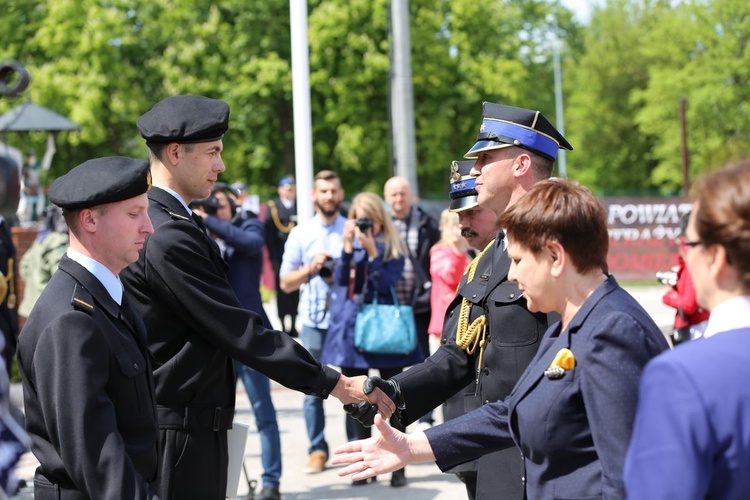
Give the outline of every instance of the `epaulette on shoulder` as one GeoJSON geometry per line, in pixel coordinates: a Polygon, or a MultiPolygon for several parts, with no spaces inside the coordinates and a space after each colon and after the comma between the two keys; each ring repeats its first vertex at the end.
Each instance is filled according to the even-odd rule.
{"type": "Polygon", "coordinates": [[[173,219],[176,220],[180,220],[189,221],[192,220],[188,217],[177,213],[172,211],[165,207],[162,207],[165,212],[173,219]]]}
{"type": "Polygon", "coordinates": [[[93,314],[94,310],[94,300],[91,292],[79,284],[76,285],[71,301],[71,305],[76,309],[93,314]]]}

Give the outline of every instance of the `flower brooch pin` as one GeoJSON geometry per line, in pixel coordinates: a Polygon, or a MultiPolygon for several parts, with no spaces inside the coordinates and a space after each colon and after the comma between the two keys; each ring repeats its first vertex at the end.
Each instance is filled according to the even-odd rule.
{"type": "Polygon", "coordinates": [[[566,370],[570,370],[574,368],[576,364],[575,358],[572,352],[567,347],[559,350],[551,364],[544,372],[544,376],[552,380],[558,379],[563,377],[566,370]]]}

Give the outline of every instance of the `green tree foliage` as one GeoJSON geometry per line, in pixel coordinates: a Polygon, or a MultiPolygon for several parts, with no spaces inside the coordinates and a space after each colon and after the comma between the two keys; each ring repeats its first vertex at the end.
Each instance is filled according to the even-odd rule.
{"type": "Polygon", "coordinates": [[[679,114],[679,99],[684,98],[686,102],[686,116],[691,174],[693,176],[738,159],[750,157],[750,123],[747,119],[750,108],[750,3],[740,0],[716,0],[709,2],[694,0],[670,10],[662,9],[658,23],[646,39],[646,45],[651,53],[647,56],[659,62],[650,68],[649,85],[633,94],[640,108],[635,120],[642,131],[656,138],[652,154],[656,164],[651,176],[651,182],[668,190],[680,188],[682,182],[681,169],[681,132],[679,114]]]}
{"type": "Polygon", "coordinates": [[[651,10],[640,4],[639,0],[610,0],[605,7],[594,11],[591,22],[584,35],[584,52],[579,58],[566,60],[564,83],[569,96],[566,108],[566,132],[576,151],[568,156],[568,175],[587,185],[611,194],[623,191],[635,192],[653,188],[649,173],[655,168],[655,161],[649,157],[654,138],[638,129],[634,116],[639,109],[634,105],[633,92],[646,87],[649,81],[649,61],[644,49],[644,37],[658,22],[651,10]]]}
{"type": "MultiPolygon", "coordinates": [[[[194,0],[5,0],[0,25],[0,58],[13,57],[22,61],[32,73],[33,83],[23,98],[0,100],[0,113],[28,98],[81,124],[82,131],[60,135],[52,173],[59,174],[90,157],[118,154],[145,157],[146,150],[135,126],[136,118],[162,98],[179,93],[198,93],[226,100],[232,108],[230,132],[225,136],[226,181],[244,179],[262,196],[270,195],[277,178],[294,171],[289,20],[289,2],[280,0],[262,2],[194,0]]],[[[411,0],[410,9],[418,171],[421,193],[442,198],[447,190],[447,171],[451,160],[458,159],[472,144],[481,116],[481,102],[487,100],[541,109],[552,120],[554,114],[548,16],[554,17],[570,47],[578,46],[578,29],[568,11],[555,2],[539,0],[495,0],[481,4],[467,0],[411,0]]],[[[391,145],[389,122],[390,6],[387,0],[313,0],[308,4],[314,156],[315,169],[329,168],[339,171],[350,194],[365,189],[379,191],[391,171],[391,145]]],[[[5,140],[21,147],[44,147],[44,134],[15,134],[5,140]]]]}
{"type": "Polygon", "coordinates": [[[566,111],[568,133],[578,152],[569,156],[569,175],[605,193],[641,193],[645,192],[678,193],[682,191],[682,130],[680,120],[680,99],[685,99],[691,177],[727,162],[750,155],[750,126],[747,120],[750,71],[748,45],[750,38],[750,4],[741,0],[688,0],[681,2],[634,0],[609,0],[602,8],[596,9],[584,37],[585,53],[567,64],[566,86],[569,96],[566,111]]]}

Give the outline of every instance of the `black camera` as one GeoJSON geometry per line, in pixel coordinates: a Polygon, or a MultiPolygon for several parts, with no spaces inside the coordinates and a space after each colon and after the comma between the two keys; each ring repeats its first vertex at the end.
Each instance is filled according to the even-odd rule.
{"type": "Polygon", "coordinates": [[[188,205],[191,209],[200,209],[208,215],[216,215],[220,206],[220,204],[216,196],[213,195],[206,198],[194,200],[188,205]]]}
{"type": "Polygon", "coordinates": [[[321,268],[318,273],[320,277],[326,279],[330,278],[333,274],[336,263],[336,259],[331,257],[327,257],[326,261],[321,268]]]}
{"type": "Polygon", "coordinates": [[[361,217],[355,220],[355,224],[360,231],[364,234],[366,234],[369,229],[373,227],[373,223],[369,218],[363,217],[361,217]]]}

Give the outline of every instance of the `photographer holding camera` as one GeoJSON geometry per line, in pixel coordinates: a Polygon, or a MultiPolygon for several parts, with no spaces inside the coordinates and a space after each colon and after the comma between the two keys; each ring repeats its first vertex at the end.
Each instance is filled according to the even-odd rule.
{"type": "MultiPolygon", "coordinates": [[[[315,174],[312,197],[316,214],[311,220],[296,226],[291,230],[285,244],[280,271],[280,289],[287,293],[300,289],[300,295],[298,315],[302,321],[300,337],[304,346],[315,359],[319,360],[329,326],[329,301],[332,265],[341,253],[342,243],[341,239],[346,219],[340,215],[339,209],[344,197],[344,192],[337,174],[331,171],[325,170],[315,174]]],[[[325,417],[322,400],[313,396],[305,396],[303,411],[310,444],[308,449],[309,459],[304,470],[305,474],[322,472],[328,459],[328,445],[324,437],[325,417]]]]}
{"type": "MultiPolygon", "coordinates": [[[[391,378],[407,367],[423,360],[422,349],[418,346],[409,354],[377,354],[358,350],[354,343],[356,318],[362,304],[372,304],[376,297],[379,304],[394,304],[395,287],[402,275],[406,258],[401,238],[385,208],[383,200],[376,194],[367,192],[358,194],[353,200],[343,234],[343,252],[334,269],[334,286],[342,292],[336,294],[337,299],[331,303],[331,322],[323,348],[321,359],[323,363],[341,367],[342,374],[348,375],[367,375],[370,368],[379,369],[381,378],[391,378]]],[[[364,439],[370,436],[370,429],[348,416],[349,422],[347,426],[349,439],[364,439]]],[[[394,487],[404,486],[406,482],[404,470],[394,471],[390,484],[394,487]]],[[[390,423],[403,431],[399,420],[395,417],[390,423]]],[[[354,481],[353,485],[362,485],[368,481],[354,481]]]]}

